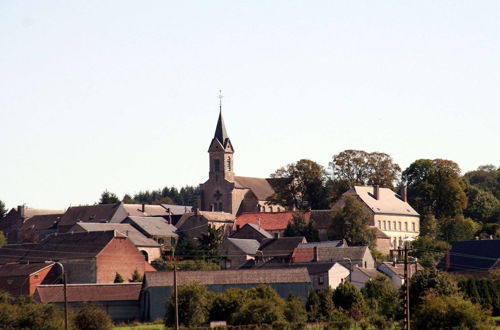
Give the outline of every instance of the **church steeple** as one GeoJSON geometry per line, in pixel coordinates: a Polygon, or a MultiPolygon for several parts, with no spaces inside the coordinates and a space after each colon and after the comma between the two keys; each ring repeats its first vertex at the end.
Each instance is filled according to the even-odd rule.
{"type": "Polygon", "coordinates": [[[220,108],[219,116],[214,136],[220,143],[221,145],[225,146],[228,137],[223,118],[221,109],[220,108]]]}

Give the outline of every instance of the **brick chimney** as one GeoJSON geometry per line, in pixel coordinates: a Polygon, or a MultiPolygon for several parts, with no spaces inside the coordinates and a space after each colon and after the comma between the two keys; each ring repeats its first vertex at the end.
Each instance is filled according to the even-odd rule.
{"type": "Polygon", "coordinates": [[[145,211],[145,203],[142,203],[141,208],[141,212],[144,213],[145,211]]]}
{"type": "Polygon", "coordinates": [[[19,216],[24,218],[25,216],[25,206],[23,205],[18,205],[17,210],[17,211],[19,214],[19,216]]]}
{"type": "Polygon", "coordinates": [[[407,188],[408,187],[405,186],[401,187],[401,193],[400,191],[401,198],[404,202],[408,202],[407,193],[407,188]]]}
{"type": "Polygon", "coordinates": [[[373,195],[376,200],[379,200],[379,185],[373,185],[373,195]]]}

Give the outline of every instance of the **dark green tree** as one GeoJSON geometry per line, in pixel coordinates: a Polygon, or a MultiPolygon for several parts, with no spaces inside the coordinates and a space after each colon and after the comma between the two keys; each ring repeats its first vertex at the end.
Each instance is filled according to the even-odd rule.
{"type": "Polygon", "coordinates": [[[489,192],[494,195],[498,199],[500,199],[500,167],[496,167],[493,165],[481,165],[478,169],[474,171],[468,172],[464,175],[464,180],[470,184],[484,191],[489,192]]]}
{"type": "Polygon", "coordinates": [[[86,305],[75,314],[74,322],[75,328],[79,330],[109,330],[113,329],[113,325],[112,321],[110,317],[105,311],[98,307],[94,305],[86,305]]]}
{"type": "Polygon", "coordinates": [[[457,164],[449,160],[437,159],[432,160],[428,159],[419,159],[412,163],[402,174],[402,183],[408,187],[410,204],[422,215],[432,213],[439,219],[446,217],[454,217],[461,214],[467,205],[467,197],[464,191],[464,184],[460,176],[460,169],[457,164]]]}
{"type": "Polygon", "coordinates": [[[474,238],[474,234],[481,228],[481,225],[469,218],[465,218],[461,215],[454,216],[456,217],[442,219],[439,225],[440,231],[439,239],[450,243],[458,241],[467,240],[474,238]]]}
{"type": "Polygon", "coordinates": [[[222,244],[224,231],[224,227],[217,228],[214,226],[208,225],[207,233],[203,233],[199,241],[201,248],[205,251],[207,258],[214,258],[218,257],[218,247],[222,244]]]}
{"type": "Polygon", "coordinates": [[[364,301],[363,296],[359,290],[350,282],[344,282],[339,285],[333,292],[333,301],[336,307],[341,308],[349,313],[351,317],[358,321],[362,318],[362,314],[364,309],[364,301]]]}
{"type": "Polygon", "coordinates": [[[315,242],[319,241],[319,234],[314,222],[312,219],[307,224],[303,212],[295,212],[293,216],[292,222],[286,227],[284,234],[285,237],[289,237],[304,236],[308,242],[315,242]]]}
{"type": "Polygon", "coordinates": [[[396,319],[401,312],[401,307],[402,305],[399,292],[393,287],[389,279],[383,275],[378,275],[369,281],[368,281],[365,286],[361,291],[367,303],[373,311],[389,319],[396,319]]]}
{"type": "Polygon", "coordinates": [[[125,204],[138,204],[138,201],[137,201],[130,196],[129,194],[125,194],[122,199],[122,202],[125,204]]]}
{"type": "MultiPolygon", "coordinates": [[[[201,285],[198,283],[193,283],[180,287],[178,291],[178,298],[179,324],[180,324],[186,327],[199,327],[208,320],[212,302],[214,298],[213,293],[209,292],[206,287],[201,285]]],[[[175,322],[175,302],[173,294],[167,302],[167,317],[165,321],[167,326],[172,326],[175,322]]]]}
{"type": "Polygon", "coordinates": [[[284,314],[285,308],[285,302],[274,289],[266,285],[260,285],[247,291],[245,297],[246,302],[239,311],[234,314],[232,319],[233,324],[243,325],[254,324],[266,324],[281,323],[285,322],[285,318],[284,314]]]}
{"type": "Polygon", "coordinates": [[[473,219],[477,221],[486,222],[494,222],[495,220],[493,216],[495,212],[500,206],[500,200],[496,198],[493,194],[487,191],[482,190],[475,186],[468,184],[465,190],[468,200],[468,206],[464,211],[464,215],[473,219]]]}
{"type": "Polygon", "coordinates": [[[112,204],[119,203],[120,201],[118,197],[113,193],[106,190],[101,194],[101,196],[99,202],[99,204],[112,204]]]}
{"type": "Polygon", "coordinates": [[[114,283],[123,283],[124,281],[123,277],[117,272],[116,271],[115,280],[114,278],[114,283]]]}
{"type": "Polygon", "coordinates": [[[369,227],[370,221],[369,215],[364,210],[363,204],[354,197],[349,195],[345,197],[345,202],[344,206],[341,210],[337,211],[333,219],[329,235],[329,239],[346,239],[349,245],[356,246],[362,246],[367,245],[371,248],[375,248],[376,238],[373,228],[369,227]]]}
{"type": "Polygon", "coordinates": [[[457,283],[446,273],[430,267],[418,272],[410,279],[410,306],[414,309],[418,309],[423,300],[423,297],[431,291],[436,295],[449,295],[456,294],[458,291],[457,283]]]}
{"type": "Polygon", "coordinates": [[[307,320],[307,312],[304,304],[299,297],[293,295],[289,295],[288,299],[287,299],[285,307],[284,312],[285,317],[288,322],[296,324],[304,324],[307,320]]]}
{"type": "Polygon", "coordinates": [[[217,321],[226,321],[230,324],[232,324],[232,315],[239,311],[246,302],[245,294],[245,290],[238,288],[230,288],[215,297],[210,311],[210,319],[217,321]]]}
{"type": "Polygon", "coordinates": [[[0,200],[0,221],[4,218],[6,213],[7,213],[7,210],[4,203],[0,200]]]}
{"type": "Polygon", "coordinates": [[[291,208],[294,207],[299,210],[304,210],[308,208],[317,209],[323,209],[328,208],[328,197],[326,183],[327,180],[326,173],[323,167],[315,162],[307,159],[302,159],[297,162],[288,165],[275,171],[275,173],[271,174],[271,178],[281,179],[276,181],[275,189],[276,193],[267,200],[271,203],[286,206],[291,208]]]}
{"type": "Polygon", "coordinates": [[[474,304],[468,300],[464,300],[461,296],[456,294],[448,295],[440,295],[432,292],[422,297],[422,303],[413,315],[412,328],[418,329],[491,329],[493,325],[491,322],[488,312],[482,310],[480,306],[474,304]]]}
{"type": "Polygon", "coordinates": [[[451,250],[451,245],[444,241],[437,240],[435,237],[429,236],[419,236],[413,243],[413,256],[418,258],[418,262],[425,267],[435,267],[439,261],[443,258],[447,251],[451,250]]]}
{"type": "Polygon", "coordinates": [[[131,282],[141,282],[143,281],[143,277],[140,274],[137,269],[133,271],[132,278],[128,281],[131,282]]]}
{"type": "Polygon", "coordinates": [[[423,218],[421,222],[420,231],[420,235],[422,236],[426,236],[430,238],[436,238],[439,234],[439,230],[438,223],[436,219],[433,214],[429,213],[427,213],[423,218]]]}

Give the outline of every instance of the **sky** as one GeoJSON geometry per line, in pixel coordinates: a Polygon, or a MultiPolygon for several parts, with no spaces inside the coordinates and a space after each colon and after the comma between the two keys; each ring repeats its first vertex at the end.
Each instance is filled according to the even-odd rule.
{"type": "Polygon", "coordinates": [[[22,204],[35,208],[64,209],[72,205],[94,204],[105,189],[119,195],[171,186],[198,185],[208,178],[208,147],[214,132],[218,115],[218,90],[223,90],[222,109],[228,133],[235,149],[234,166],[236,175],[266,177],[280,167],[303,158],[314,160],[327,168],[333,155],[347,149],[386,152],[404,169],[419,158],[441,158],[453,160],[466,172],[485,164],[500,164],[500,1],[388,1],[297,1],[293,0],[253,1],[107,1],[5,0],[0,3],[0,199],[10,208],[22,204]]]}

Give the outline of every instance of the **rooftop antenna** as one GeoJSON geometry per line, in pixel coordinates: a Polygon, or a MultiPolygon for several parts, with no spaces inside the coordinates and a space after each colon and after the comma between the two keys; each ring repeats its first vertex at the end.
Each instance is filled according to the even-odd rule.
{"type": "Polygon", "coordinates": [[[219,107],[221,113],[222,109],[221,111],[222,108],[222,99],[224,96],[222,94],[222,90],[219,90],[219,96],[218,94],[219,102],[219,107]]]}

